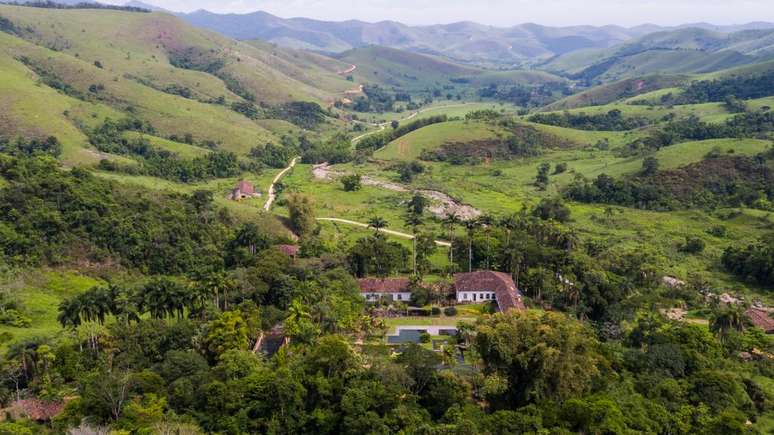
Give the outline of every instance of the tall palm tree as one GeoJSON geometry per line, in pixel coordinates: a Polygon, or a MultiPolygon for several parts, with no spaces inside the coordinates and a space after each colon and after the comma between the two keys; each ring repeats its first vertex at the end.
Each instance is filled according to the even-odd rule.
{"type": "Polygon", "coordinates": [[[452,270],[451,271],[453,274],[454,270],[454,235],[456,227],[460,222],[459,218],[455,212],[450,212],[446,217],[443,222],[447,229],[448,233],[448,238],[451,245],[449,252],[449,259],[452,270]]]}
{"type": "Polygon", "coordinates": [[[718,335],[722,342],[729,331],[733,331],[742,332],[745,328],[745,320],[744,307],[736,305],[738,306],[727,306],[714,314],[710,324],[710,330],[718,335]]]}
{"type": "Polygon", "coordinates": [[[412,237],[413,253],[413,267],[414,275],[417,276],[417,239],[418,227],[422,225],[422,220],[420,215],[413,213],[409,213],[406,217],[406,224],[412,228],[412,232],[413,238],[412,237]]]}
{"type": "Polygon", "coordinates": [[[474,232],[477,227],[478,227],[479,223],[476,219],[471,219],[466,221],[465,222],[465,226],[467,230],[468,248],[468,271],[472,273],[472,244],[474,232]]]}
{"type": "Polygon", "coordinates": [[[487,251],[486,252],[485,269],[489,270],[491,265],[490,263],[491,255],[491,243],[490,239],[491,233],[491,228],[496,220],[492,216],[488,215],[481,215],[477,220],[477,224],[485,229],[487,251]]]}
{"type": "Polygon", "coordinates": [[[385,228],[387,227],[388,223],[385,219],[379,216],[373,216],[369,221],[369,227],[374,229],[377,236],[378,234],[379,236],[380,231],[385,228]]]}
{"type": "Polygon", "coordinates": [[[82,323],[81,316],[81,312],[82,310],[80,298],[77,297],[62,301],[59,305],[59,311],[57,319],[63,328],[71,327],[72,328],[77,328],[82,323]]]}

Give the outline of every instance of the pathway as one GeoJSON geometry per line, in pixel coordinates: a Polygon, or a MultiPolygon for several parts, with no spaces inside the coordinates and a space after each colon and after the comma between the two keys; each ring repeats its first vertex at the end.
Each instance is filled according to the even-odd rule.
{"type": "MultiPolygon", "coordinates": [[[[317,221],[327,222],[331,222],[355,226],[363,228],[371,228],[370,225],[363,223],[345,219],[335,218],[318,218],[317,221]]],[[[406,239],[412,240],[416,237],[410,234],[386,229],[381,229],[380,232],[386,234],[406,239]]],[[[439,240],[434,241],[438,246],[447,247],[451,247],[451,243],[445,241],[439,240]]]]}
{"type": "Polygon", "coordinates": [[[271,207],[276,199],[275,187],[282,177],[288,173],[297,163],[298,157],[292,159],[288,167],[282,170],[273,180],[271,184],[268,189],[268,197],[266,202],[264,206],[264,211],[270,211],[271,207]]]}

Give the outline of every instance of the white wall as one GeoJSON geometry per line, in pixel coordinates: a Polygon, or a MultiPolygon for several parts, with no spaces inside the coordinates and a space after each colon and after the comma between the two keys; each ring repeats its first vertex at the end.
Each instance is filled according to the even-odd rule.
{"type": "Polygon", "coordinates": [[[402,292],[400,293],[361,293],[362,296],[368,301],[374,302],[380,300],[383,296],[387,295],[392,297],[393,301],[409,302],[411,298],[411,292],[402,292]]]}
{"type": "Polygon", "coordinates": [[[462,303],[468,303],[486,301],[495,301],[495,293],[490,291],[485,291],[469,292],[457,292],[457,302],[462,303]]]}

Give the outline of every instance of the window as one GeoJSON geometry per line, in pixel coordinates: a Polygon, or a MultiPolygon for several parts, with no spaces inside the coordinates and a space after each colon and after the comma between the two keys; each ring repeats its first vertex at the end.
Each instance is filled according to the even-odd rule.
{"type": "Polygon", "coordinates": [[[402,296],[401,294],[397,294],[397,300],[402,300],[402,296]]]}
{"type": "Polygon", "coordinates": [[[479,299],[484,300],[485,298],[484,294],[483,293],[479,295],[479,299]]]}

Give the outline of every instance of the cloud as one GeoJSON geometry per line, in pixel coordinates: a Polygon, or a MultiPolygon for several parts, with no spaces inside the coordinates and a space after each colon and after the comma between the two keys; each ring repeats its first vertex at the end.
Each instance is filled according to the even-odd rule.
{"type": "Polygon", "coordinates": [[[505,26],[528,22],[550,25],[608,24],[633,25],[648,23],[671,25],[703,21],[718,24],[736,24],[754,21],[774,21],[774,1],[770,0],[533,0],[274,0],[147,0],[162,7],[178,11],[192,11],[198,9],[206,9],[215,12],[231,12],[242,13],[262,10],[284,17],[298,16],[337,21],[352,19],[360,19],[368,21],[393,20],[413,24],[433,24],[460,21],[474,21],[486,24],[505,26]]]}

